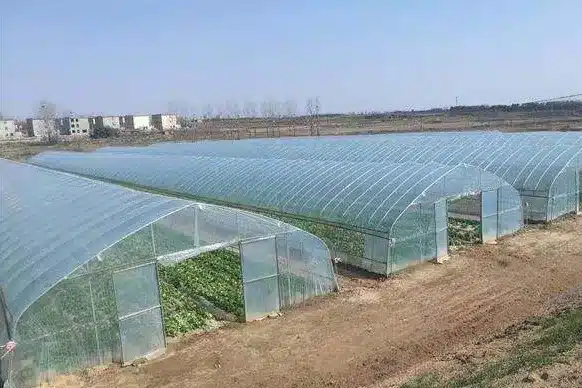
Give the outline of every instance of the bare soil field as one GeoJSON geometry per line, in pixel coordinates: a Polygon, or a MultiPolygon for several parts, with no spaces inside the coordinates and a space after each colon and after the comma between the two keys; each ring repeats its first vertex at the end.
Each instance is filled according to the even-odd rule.
{"type": "Polygon", "coordinates": [[[162,141],[236,140],[251,138],[266,138],[339,135],[373,134],[407,132],[497,130],[510,132],[521,131],[582,131],[582,117],[574,115],[567,115],[556,117],[546,117],[542,115],[538,117],[521,113],[496,115],[463,115],[455,116],[439,115],[398,117],[368,118],[364,116],[355,116],[321,117],[313,127],[307,124],[305,118],[283,119],[275,121],[264,119],[213,119],[202,123],[196,127],[164,134],[155,132],[151,133],[125,133],[118,137],[103,139],[83,139],[62,137],[61,143],[52,145],[41,144],[33,138],[26,138],[21,141],[0,142],[0,157],[21,161],[42,151],[59,149],[77,151],[90,151],[103,146],[116,146],[147,145],[162,141]]]}
{"type": "Polygon", "coordinates": [[[358,387],[375,388],[397,386],[449,357],[476,344],[482,339],[503,335],[511,325],[518,325],[528,318],[548,311],[548,305],[556,296],[582,284],[582,217],[567,219],[548,226],[533,227],[491,245],[476,246],[456,253],[444,264],[422,264],[392,278],[382,280],[346,275],[340,276],[342,290],[339,294],[315,300],[273,319],[227,327],[206,334],[183,337],[171,344],[167,354],[159,359],[138,366],[100,368],[62,377],[46,386],[61,388],[84,387],[102,388],[119,387],[129,388],[158,387],[273,387],[282,388],[315,387],[358,387]]]}

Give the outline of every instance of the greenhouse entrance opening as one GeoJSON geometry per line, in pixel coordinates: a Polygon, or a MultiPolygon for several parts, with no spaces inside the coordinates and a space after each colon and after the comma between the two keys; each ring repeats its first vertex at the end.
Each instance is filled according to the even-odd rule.
{"type": "MultiPolygon", "coordinates": [[[[473,193],[470,194],[446,199],[446,215],[447,249],[453,250],[460,247],[474,245],[488,241],[497,239],[497,191],[473,193]]],[[[443,244],[437,239],[437,246],[439,250],[439,257],[441,257],[440,252],[443,244]]],[[[438,224],[439,217],[437,215],[437,224],[438,224]]],[[[437,225],[437,237],[439,229],[437,225]]]]}

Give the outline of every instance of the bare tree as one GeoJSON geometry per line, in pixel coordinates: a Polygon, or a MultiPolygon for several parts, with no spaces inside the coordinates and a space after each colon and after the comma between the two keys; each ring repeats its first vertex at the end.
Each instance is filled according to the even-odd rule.
{"type": "Polygon", "coordinates": [[[306,108],[305,108],[309,126],[310,130],[310,135],[312,135],[316,132],[318,136],[320,135],[319,128],[319,115],[321,108],[319,97],[313,98],[308,98],[306,102],[306,108]]]}
{"type": "Polygon", "coordinates": [[[243,113],[246,118],[255,118],[257,115],[257,106],[255,102],[251,101],[246,101],[243,106],[243,113]]]}
{"type": "Polygon", "coordinates": [[[230,118],[236,119],[240,118],[241,114],[239,106],[237,101],[233,100],[229,100],[226,104],[226,108],[228,112],[230,118]]]}
{"type": "Polygon", "coordinates": [[[214,114],[214,110],[212,105],[211,104],[207,104],[202,107],[202,110],[201,115],[204,119],[208,119],[212,118],[214,114]]]}
{"type": "MultiPolygon", "coordinates": [[[[254,120],[257,116],[257,105],[255,102],[251,101],[245,101],[243,104],[243,115],[245,118],[245,125],[249,138],[251,134],[251,130],[253,126],[254,120]]],[[[256,128],[255,130],[255,136],[256,134],[256,128]]]]}
{"type": "Polygon", "coordinates": [[[261,115],[265,120],[266,123],[267,137],[271,136],[270,133],[274,138],[275,132],[275,128],[274,124],[277,117],[278,111],[277,106],[277,102],[271,99],[267,99],[261,103],[261,115]]]}
{"type": "Polygon", "coordinates": [[[57,116],[57,112],[56,105],[48,101],[44,100],[40,102],[38,110],[38,118],[40,119],[42,127],[41,132],[41,140],[50,144],[54,144],[59,142],[59,134],[57,128],[56,122],[57,116]]]}
{"type": "Polygon", "coordinates": [[[319,97],[315,97],[314,102],[315,123],[317,134],[317,136],[320,136],[320,122],[319,117],[321,109],[321,106],[319,97]]]}
{"type": "Polygon", "coordinates": [[[312,136],[314,132],[314,102],[312,98],[308,98],[306,102],[305,108],[305,112],[307,120],[307,123],[309,127],[310,135],[312,136]]]}
{"type": "Polygon", "coordinates": [[[281,134],[280,129],[281,125],[280,124],[283,119],[285,115],[284,103],[273,99],[272,104],[272,119],[271,117],[273,128],[273,138],[275,135],[275,129],[277,129],[277,133],[280,138],[281,134]]]}
{"type": "Polygon", "coordinates": [[[296,127],[295,118],[297,114],[297,102],[293,100],[286,100],[284,106],[285,104],[285,115],[286,117],[289,121],[293,132],[293,136],[296,136],[296,127]]]}
{"type": "Polygon", "coordinates": [[[270,102],[269,100],[265,100],[260,103],[260,115],[263,120],[262,120],[265,125],[266,125],[267,137],[269,137],[269,130],[270,126],[269,119],[270,121],[271,111],[270,102]]]}

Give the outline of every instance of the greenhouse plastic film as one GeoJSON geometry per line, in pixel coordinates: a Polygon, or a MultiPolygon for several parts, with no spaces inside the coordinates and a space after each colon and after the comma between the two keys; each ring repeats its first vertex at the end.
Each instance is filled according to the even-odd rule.
{"type": "Polygon", "coordinates": [[[162,315],[161,308],[157,307],[143,312],[139,314],[120,319],[120,330],[121,346],[123,354],[124,362],[131,361],[138,359],[165,348],[165,340],[163,332],[162,315]]]}
{"type": "MultiPolygon", "coordinates": [[[[427,256],[429,238],[421,238],[419,216],[410,220],[406,213],[413,210],[414,205],[422,203],[430,204],[449,197],[454,198],[505,188],[506,195],[515,197],[514,201],[520,208],[518,192],[498,177],[481,169],[465,165],[452,166],[432,163],[423,164],[407,163],[356,163],[335,161],[264,159],[244,159],[113,153],[103,154],[44,153],[34,158],[33,162],[78,173],[89,171],[95,178],[114,179],[141,185],[152,185],[152,189],[166,189],[195,197],[268,212],[272,211],[300,219],[307,218],[314,222],[319,220],[339,226],[347,233],[361,233],[361,248],[354,252],[335,242],[328,244],[334,256],[339,256],[347,262],[374,272],[391,273],[391,266],[398,268],[418,261],[427,256]],[[374,249],[366,246],[366,235],[392,239],[395,245],[393,249],[399,255],[378,259],[374,249]],[[402,241],[412,239],[419,240],[408,248],[402,241]],[[154,173],[145,173],[144,166],[152,165],[154,173]]],[[[446,233],[439,233],[441,241],[447,239],[446,233]]],[[[499,214],[506,210],[500,205],[499,214]]],[[[514,223],[522,223],[520,217],[514,223]]]]}
{"type": "MultiPolygon", "coordinates": [[[[395,134],[369,136],[365,135],[272,140],[264,139],[186,143],[167,143],[150,146],[118,149],[103,149],[104,153],[110,152],[158,155],[180,155],[253,158],[258,156],[268,159],[313,160],[367,162],[436,162],[453,165],[463,163],[483,168],[506,180],[520,191],[534,190],[545,192],[544,196],[548,197],[552,182],[565,165],[572,164],[580,171],[582,134],[574,132],[559,132],[503,133],[496,131],[478,131],[469,133],[458,132],[395,134]]],[[[530,204],[529,213],[533,221],[556,218],[546,213],[553,210],[544,205],[538,208],[535,201],[530,204]]],[[[567,208],[566,212],[576,211],[567,208]]],[[[564,211],[555,212],[558,216],[564,211]]]]}
{"type": "MultiPolygon", "coordinates": [[[[10,248],[0,252],[0,284],[5,291],[7,307],[11,316],[10,330],[18,345],[16,352],[10,355],[11,367],[9,371],[2,365],[3,377],[16,387],[26,386],[56,375],[103,363],[129,361],[133,358],[142,357],[163,346],[164,334],[161,325],[160,304],[153,262],[161,252],[179,251],[189,245],[196,246],[196,229],[203,237],[207,226],[212,234],[228,225],[238,225],[234,235],[240,239],[256,233],[255,237],[288,233],[297,229],[273,219],[237,210],[167,198],[125,189],[117,186],[32,166],[4,161],[0,161],[2,184],[2,217],[0,221],[0,242],[10,248]],[[209,210],[216,216],[204,225],[196,224],[197,209],[209,210]],[[35,182],[35,190],[30,190],[30,182],[35,182]],[[127,279],[125,271],[135,271],[127,279]],[[245,220],[244,228],[240,229],[241,220],[245,220]]],[[[329,252],[318,238],[303,232],[303,245],[318,252],[319,270],[328,269],[327,277],[334,280],[329,252]]],[[[333,291],[337,285],[322,283],[321,293],[333,291]]],[[[260,307],[261,300],[251,297],[249,303],[260,307]]],[[[313,295],[304,293],[305,299],[313,295]]]]}

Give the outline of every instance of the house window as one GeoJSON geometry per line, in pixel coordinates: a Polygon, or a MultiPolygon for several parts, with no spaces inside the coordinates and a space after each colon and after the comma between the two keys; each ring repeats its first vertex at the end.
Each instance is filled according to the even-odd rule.
{"type": "Polygon", "coordinates": [[[87,133],[87,130],[85,129],[82,130],[83,133],[87,133]]]}

